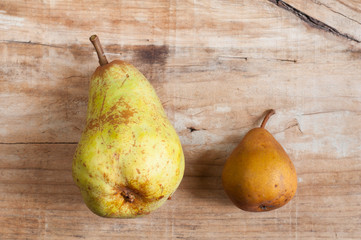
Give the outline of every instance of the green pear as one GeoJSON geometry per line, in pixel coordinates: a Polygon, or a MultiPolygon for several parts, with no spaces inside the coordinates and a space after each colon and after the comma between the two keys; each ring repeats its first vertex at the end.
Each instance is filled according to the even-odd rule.
{"type": "Polygon", "coordinates": [[[179,185],[182,179],[184,171],[184,156],[178,135],[167,118],[161,103],[150,83],[134,66],[126,62],[118,60],[109,63],[105,57],[97,36],[93,35],[90,39],[98,54],[100,65],[92,76],[91,80],[86,125],[84,129],[74,157],[72,169],[73,178],[80,190],[85,203],[91,211],[100,216],[106,217],[129,218],[145,215],[158,208],[172,195],[179,185]]]}

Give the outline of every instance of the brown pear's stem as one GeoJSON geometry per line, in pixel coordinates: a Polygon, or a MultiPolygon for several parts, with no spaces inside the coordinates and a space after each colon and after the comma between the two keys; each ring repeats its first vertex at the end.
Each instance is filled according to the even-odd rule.
{"type": "Polygon", "coordinates": [[[270,111],[269,109],[261,125],[261,128],[264,128],[267,122],[272,115],[275,114],[275,110],[274,109],[270,109],[270,111]]]}
{"type": "Polygon", "coordinates": [[[104,54],[101,44],[97,35],[92,35],[90,38],[90,40],[94,47],[97,53],[99,61],[99,64],[102,66],[108,64],[108,62],[105,55],[104,54]]]}

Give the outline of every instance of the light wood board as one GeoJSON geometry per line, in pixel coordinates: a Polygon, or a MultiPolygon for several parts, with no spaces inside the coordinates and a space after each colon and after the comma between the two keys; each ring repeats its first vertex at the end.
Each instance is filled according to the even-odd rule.
{"type": "Polygon", "coordinates": [[[37,1],[1,0],[0,8],[0,239],[277,239],[360,239],[361,233],[361,4],[359,0],[259,0],[137,1],[115,0],[64,1],[50,0],[37,1]],[[71,176],[72,158],[85,121],[89,79],[98,64],[95,51],[87,38],[95,33],[99,36],[109,60],[122,59],[133,63],[152,83],[181,139],[186,159],[185,177],[172,200],[148,216],[132,220],[106,219],[98,217],[87,209],[71,176]],[[265,110],[273,107],[277,111],[266,127],[284,147],[294,162],[298,175],[298,190],[294,200],[278,210],[264,213],[248,213],[235,208],[224,194],[219,177],[226,158],[248,130],[259,125],[265,110]]]}

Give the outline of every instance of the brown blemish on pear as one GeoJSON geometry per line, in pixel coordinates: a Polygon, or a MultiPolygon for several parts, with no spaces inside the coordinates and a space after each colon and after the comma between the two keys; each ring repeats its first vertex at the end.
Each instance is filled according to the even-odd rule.
{"type": "Polygon", "coordinates": [[[275,112],[274,110],[269,110],[260,127],[249,131],[227,160],[222,173],[222,181],[224,189],[228,196],[235,205],[241,209],[254,212],[269,211],[281,207],[291,200],[296,192],[297,186],[297,176],[294,166],[283,148],[265,128],[267,121],[275,112]]]}
{"type": "Polygon", "coordinates": [[[107,112],[102,114],[99,118],[95,118],[90,121],[87,125],[88,130],[97,129],[105,124],[110,124],[116,126],[118,126],[122,124],[127,125],[133,120],[131,119],[137,111],[134,109],[121,97],[107,112]],[[116,111],[118,105],[124,106],[124,110],[120,111],[116,111]]]}

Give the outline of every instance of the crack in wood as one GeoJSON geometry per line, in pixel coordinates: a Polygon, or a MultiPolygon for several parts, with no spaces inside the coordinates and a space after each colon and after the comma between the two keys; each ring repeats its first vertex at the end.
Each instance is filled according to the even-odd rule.
{"type": "Polygon", "coordinates": [[[343,14],[339,12],[332,9],[332,8],[325,4],[316,0],[313,0],[311,1],[318,5],[326,7],[328,9],[333,12],[346,18],[356,23],[361,25],[361,22],[358,21],[343,14]]]}
{"type": "Polygon", "coordinates": [[[273,3],[279,7],[285,9],[285,10],[290,12],[297,16],[297,17],[306,23],[310,26],[324,31],[329,32],[335,35],[355,42],[360,43],[361,41],[348,34],[344,33],[342,33],[336,29],[328,25],[321,21],[316,19],[301,11],[297,9],[285,2],[281,0],[267,0],[272,3],[273,3]]]}
{"type": "Polygon", "coordinates": [[[326,111],[314,112],[301,114],[304,116],[314,115],[323,114],[338,113],[350,113],[352,112],[357,114],[361,112],[360,111],[356,111],[342,110],[335,110],[331,111],[326,111]]]}
{"type": "Polygon", "coordinates": [[[86,78],[84,76],[78,75],[74,75],[64,78],[65,79],[78,78],[86,78]]]}
{"type": "Polygon", "coordinates": [[[220,58],[218,59],[241,59],[246,61],[251,60],[262,60],[271,61],[275,61],[290,62],[297,63],[297,60],[295,59],[290,59],[274,58],[259,58],[251,57],[235,56],[226,55],[222,55],[218,57],[220,58]]]}
{"type": "Polygon", "coordinates": [[[50,168],[34,167],[14,167],[12,168],[8,167],[2,168],[4,167],[0,167],[0,170],[4,169],[9,170],[23,170],[40,171],[58,171],[69,172],[72,170],[68,168],[66,169],[60,169],[50,168]]]}
{"type": "Polygon", "coordinates": [[[302,134],[303,134],[303,132],[300,125],[299,121],[296,119],[295,118],[295,123],[278,132],[274,133],[277,134],[287,131],[289,129],[294,128],[292,127],[297,127],[298,131],[302,134]]]}
{"type": "Polygon", "coordinates": [[[191,133],[197,131],[206,130],[208,129],[203,128],[199,129],[192,127],[187,127],[187,128],[191,133]]]}
{"type": "Polygon", "coordinates": [[[297,60],[295,59],[276,59],[274,60],[285,62],[290,62],[297,63],[297,60]]]}
{"type": "Polygon", "coordinates": [[[191,132],[198,131],[200,130],[193,127],[187,127],[187,129],[191,132]]]}
{"type": "Polygon", "coordinates": [[[0,142],[0,145],[13,145],[20,144],[18,145],[23,144],[44,144],[42,145],[49,144],[78,144],[78,142],[0,142]]]}
{"type": "Polygon", "coordinates": [[[0,40],[0,43],[7,43],[24,44],[34,45],[50,47],[55,48],[64,48],[66,47],[54,45],[49,44],[45,44],[37,42],[26,41],[10,40],[0,40]]]}

